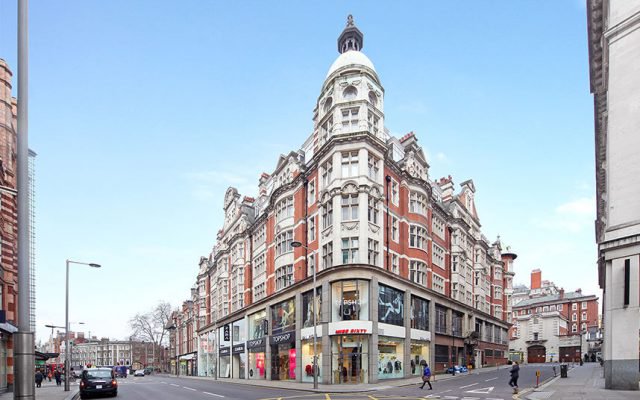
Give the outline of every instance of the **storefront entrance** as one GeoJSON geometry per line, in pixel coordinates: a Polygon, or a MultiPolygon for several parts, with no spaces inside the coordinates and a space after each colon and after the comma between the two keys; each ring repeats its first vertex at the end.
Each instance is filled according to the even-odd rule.
{"type": "Polygon", "coordinates": [[[367,371],[368,361],[368,344],[369,336],[361,335],[345,335],[341,336],[336,336],[332,337],[332,383],[350,383],[354,384],[361,383],[368,383],[368,375],[367,371]]]}
{"type": "Polygon", "coordinates": [[[296,380],[296,373],[295,375],[296,366],[295,331],[282,334],[276,335],[270,337],[271,353],[271,380],[296,380]]]}

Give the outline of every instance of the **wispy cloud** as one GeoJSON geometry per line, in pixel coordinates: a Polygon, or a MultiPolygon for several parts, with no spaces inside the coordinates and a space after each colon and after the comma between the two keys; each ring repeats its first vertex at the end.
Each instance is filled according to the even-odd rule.
{"type": "Polygon", "coordinates": [[[222,198],[227,187],[232,186],[236,188],[241,194],[248,195],[252,195],[257,192],[257,184],[258,176],[253,177],[253,171],[251,171],[251,176],[242,173],[216,170],[193,172],[185,174],[185,177],[193,186],[191,193],[194,198],[200,201],[208,201],[218,197],[222,198]]]}
{"type": "Polygon", "coordinates": [[[543,218],[537,218],[532,221],[535,226],[546,229],[574,233],[581,232],[592,227],[595,216],[595,198],[581,198],[564,203],[556,207],[551,215],[543,218]]]}

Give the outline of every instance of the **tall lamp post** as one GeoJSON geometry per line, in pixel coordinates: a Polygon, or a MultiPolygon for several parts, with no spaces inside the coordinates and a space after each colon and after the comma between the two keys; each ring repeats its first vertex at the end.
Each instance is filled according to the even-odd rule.
{"type": "MultiPolygon", "coordinates": [[[[316,274],[316,267],[314,263],[313,274],[313,388],[318,390],[318,380],[317,351],[316,347],[317,339],[317,334],[316,330],[317,324],[316,317],[317,309],[316,311],[317,301],[316,274]]],[[[306,250],[305,255],[305,267],[309,268],[308,267],[308,254],[309,248],[298,241],[293,241],[290,245],[294,248],[302,247],[306,250]]]]}
{"type": "Polygon", "coordinates": [[[72,264],[84,265],[89,266],[95,268],[99,268],[102,266],[100,264],[79,262],[66,259],[66,283],[65,316],[65,380],[64,391],[70,391],[69,378],[70,369],[69,348],[69,265],[72,264]]]}

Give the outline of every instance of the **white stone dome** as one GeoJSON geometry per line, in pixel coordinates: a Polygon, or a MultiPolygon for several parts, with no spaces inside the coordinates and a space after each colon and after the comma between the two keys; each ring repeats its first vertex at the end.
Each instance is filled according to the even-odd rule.
{"type": "Polygon", "coordinates": [[[334,61],[329,70],[325,79],[329,77],[332,73],[341,68],[346,66],[353,65],[358,65],[367,67],[371,69],[376,72],[373,64],[369,58],[365,54],[360,51],[351,50],[343,53],[334,61]]]}

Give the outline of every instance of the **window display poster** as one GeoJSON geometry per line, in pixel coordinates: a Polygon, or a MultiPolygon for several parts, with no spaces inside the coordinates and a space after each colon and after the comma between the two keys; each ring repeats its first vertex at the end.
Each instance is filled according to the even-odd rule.
{"type": "Polygon", "coordinates": [[[403,317],[404,305],[404,293],[400,291],[390,287],[382,285],[379,285],[378,313],[379,317],[379,322],[402,326],[404,325],[403,317]]]}
{"type": "Polygon", "coordinates": [[[291,298],[273,306],[272,309],[272,335],[273,335],[295,329],[295,306],[294,299],[291,298]]]}
{"type": "Polygon", "coordinates": [[[308,291],[302,295],[303,303],[303,328],[312,327],[314,322],[313,317],[313,313],[315,309],[316,315],[316,322],[322,321],[320,316],[321,308],[321,290],[319,287],[316,292],[315,305],[314,304],[314,300],[313,291],[308,291]]]}

